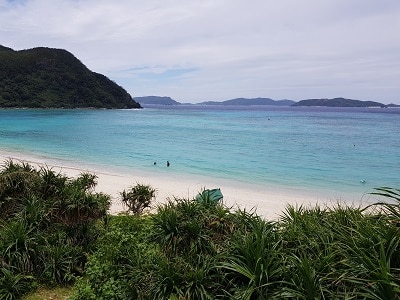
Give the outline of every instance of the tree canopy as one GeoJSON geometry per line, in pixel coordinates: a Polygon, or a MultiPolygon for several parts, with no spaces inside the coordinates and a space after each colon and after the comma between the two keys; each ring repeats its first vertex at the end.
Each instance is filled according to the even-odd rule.
{"type": "Polygon", "coordinates": [[[11,108],[15,107],[40,108],[140,108],[140,104],[133,100],[130,94],[120,86],[103,75],[91,71],[71,53],[65,50],[40,47],[26,50],[17,51],[0,45],[0,107],[11,108]]]}

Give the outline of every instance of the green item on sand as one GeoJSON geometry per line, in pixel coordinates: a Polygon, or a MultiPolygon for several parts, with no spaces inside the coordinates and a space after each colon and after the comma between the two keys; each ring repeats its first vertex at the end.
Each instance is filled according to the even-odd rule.
{"type": "Polygon", "coordinates": [[[221,192],[220,188],[216,188],[218,189],[206,189],[200,193],[196,196],[196,201],[202,202],[200,201],[207,202],[214,202],[216,203],[223,198],[222,192],[221,192]]]}

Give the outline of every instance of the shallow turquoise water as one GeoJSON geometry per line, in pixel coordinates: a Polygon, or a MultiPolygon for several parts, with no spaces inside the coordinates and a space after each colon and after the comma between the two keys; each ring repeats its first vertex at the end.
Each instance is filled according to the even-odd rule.
{"type": "Polygon", "coordinates": [[[182,106],[133,110],[0,110],[0,150],[27,152],[69,161],[73,163],[85,162],[125,170],[151,170],[157,172],[166,172],[166,160],[171,162],[168,172],[203,175],[259,184],[284,186],[288,185],[309,188],[326,189],[343,192],[362,192],[382,185],[400,188],[400,109],[346,109],[271,107],[239,108],[221,109],[217,107],[186,107],[182,106]]]}

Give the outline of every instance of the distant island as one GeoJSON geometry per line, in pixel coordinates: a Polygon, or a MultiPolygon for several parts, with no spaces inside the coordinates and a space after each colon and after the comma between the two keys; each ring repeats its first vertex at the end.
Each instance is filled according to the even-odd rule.
{"type": "MultiPolygon", "coordinates": [[[[220,106],[227,105],[268,105],[289,106],[296,102],[295,101],[289,100],[273,100],[269,98],[236,98],[232,99],[223,101],[207,101],[194,104],[197,105],[222,105],[220,106]]],[[[163,96],[144,96],[142,97],[135,97],[136,101],[143,105],[182,105],[184,104],[189,105],[193,105],[189,103],[182,103],[175,100],[169,97],[163,96]]]]}
{"type": "Polygon", "coordinates": [[[302,100],[291,105],[294,106],[314,106],[335,107],[388,107],[384,104],[379,102],[369,101],[365,101],[357,100],[342,98],[335,98],[331,99],[312,99],[302,100]]]}
{"type": "Polygon", "coordinates": [[[395,104],[391,103],[392,104],[389,104],[385,107],[391,108],[395,108],[393,107],[400,108],[400,105],[395,104]]]}
{"type": "Polygon", "coordinates": [[[135,101],[142,105],[179,105],[182,104],[174,100],[169,97],[151,96],[146,96],[142,97],[135,97],[135,101]]]}
{"type": "Polygon", "coordinates": [[[184,104],[189,105],[203,105],[226,106],[232,105],[243,106],[260,105],[283,106],[313,106],[336,107],[382,107],[380,108],[389,107],[400,107],[400,105],[392,104],[386,105],[382,103],[373,101],[365,101],[342,98],[336,98],[328,99],[324,98],[318,99],[311,99],[301,100],[297,102],[293,100],[275,100],[268,98],[238,98],[222,101],[207,101],[194,104],[186,103],[181,103],[169,97],[151,96],[146,96],[142,97],[135,97],[136,101],[143,105],[180,105],[184,104]]]}
{"type": "Polygon", "coordinates": [[[198,104],[207,105],[268,105],[285,106],[289,106],[295,103],[295,101],[289,100],[275,100],[268,98],[234,98],[236,99],[227,100],[220,102],[212,101],[208,101],[200,103],[198,104]]]}
{"type": "Polygon", "coordinates": [[[65,50],[42,47],[18,51],[0,45],[0,107],[5,108],[120,108],[138,108],[142,107],[131,96],[127,91],[103,75],[91,71],[71,53],[65,50]]]}

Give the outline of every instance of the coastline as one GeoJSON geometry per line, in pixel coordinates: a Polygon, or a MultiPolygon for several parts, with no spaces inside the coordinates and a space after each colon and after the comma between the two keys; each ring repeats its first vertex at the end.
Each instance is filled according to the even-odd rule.
{"type": "Polygon", "coordinates": [[[110,209],[110,214],[117,214],[126,210],[119,199],[119,193],[138,183],[150,185],[157,190],[156,197],[151,209],[155,209],[159,205],[165,203],[170,199],[178,198],[191,199],[204,189],[220,188],[224,197],[223,201],[225,205],[234,209],[241,208],[247,211],[254,210],[260,216],[270,220],[276,220],[282,215],[287,205],[300,206],[313,206],[317,204],[321,206],[333,206],[339,204],[361,206],[374,202],[370,194],[356,195],[352,194],[342,195],[337,194],[329,195],[325,191],[321,191],[279,186],[266,186],[232,181],[216,178],[197,176],[187,176],[170,172],[160,174],[156,172],[138,170],[128,171],[115,168],[75,162],[70,162],[54,158],[30,154],[0,150],[1,166],[7,160],[22,161],[40,167],[48,167],[69,177],[75,177],[84,172],[88,172],[97,175],[98,184],[95,188],[95,192],[101,192],[111,196],[112,203],[110,209]]]}

